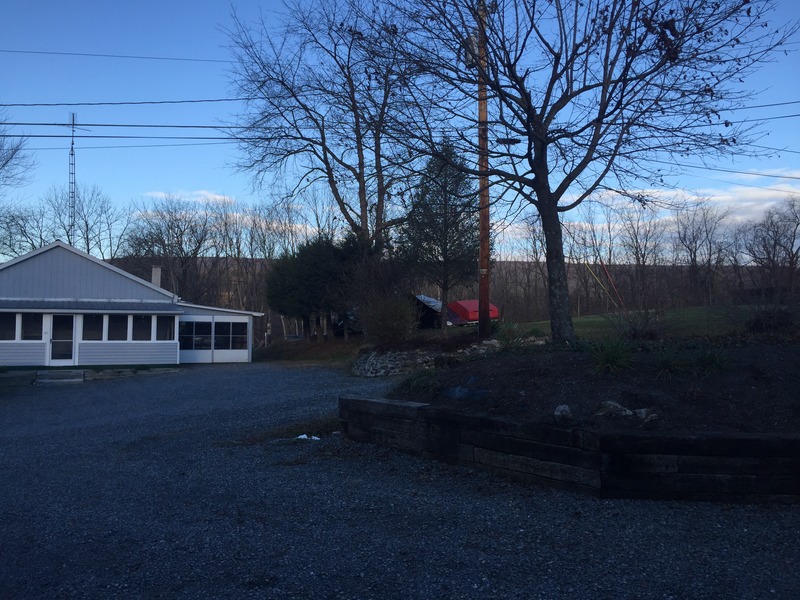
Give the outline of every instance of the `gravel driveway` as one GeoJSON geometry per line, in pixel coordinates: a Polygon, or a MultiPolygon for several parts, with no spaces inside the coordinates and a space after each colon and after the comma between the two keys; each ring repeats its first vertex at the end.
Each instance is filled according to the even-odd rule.
{"type": "Polygon", "coordinates": [[[485,473],[446,466],[332,436],[318,442],[276,438],[255,444],[240,443],[267,429],[332,413],[339,394],[380,394],[389,382],[357,379],[327,369],[254,364],[192,368],[169,373],[59,387],[0,388],[0,598],[265,598],[440,599],[800,598],[800,505],[732,506],[697,503],[599,500],[566,492],[508,483],[485,473]]]}

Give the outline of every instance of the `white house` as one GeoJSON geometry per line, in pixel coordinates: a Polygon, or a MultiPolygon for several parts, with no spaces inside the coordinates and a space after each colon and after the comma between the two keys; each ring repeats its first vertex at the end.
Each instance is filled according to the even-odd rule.
{"type": "Polygon", "coordinates": [[[183,302],[174,294],[80,251],[60,241],[51,244],[0,265],[0,366],[69,366],[249,362],[252,357],[253,317],[260,313],[201,306],[183,302]]]}

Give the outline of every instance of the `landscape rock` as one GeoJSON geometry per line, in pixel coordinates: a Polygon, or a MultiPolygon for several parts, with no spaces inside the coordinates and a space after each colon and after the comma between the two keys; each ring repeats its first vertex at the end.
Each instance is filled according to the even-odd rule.
{"type": "Polygon", "coordinates": [[[633,411],[614,401],[604,401],[600,403],[598,410],[595,412],[595,416],[613,416],[630,417],[634,415],[633,411]]]}
{"type": "Polygon", "coordinates": [[[573,415],[570,406],[565,404],[562,404],[557,406],[554,412],[554,418],[557,423],[562,423],[567,422],[571,420],[573,415]]]}
{"type": "Polygon", "coordinates": [[[481,355],[495,352],[500,349],[499,344],[496,340],[487,340],[481,343],[473,344],[452,353],[444,353],[436,351],[422,350],[399,352],[382,352],[374,351],[363,354],[356,358],[352,366],[353,375],[365,377],[376,377],[406,374],[423,369],[438,367],[450,367],[459,363],[459,357],[481,355]]]}
{"type": "Polygon", "coordinates": [[[655,420],[659,418],[659,414],[655,409],[651,408],[643,408],[639,409],[636,409],[632,411],[634,415],[642,421],[642,423],[646,423],[655,420]]]}
{"type": "Polygon", "coordinates": [[[352,366],[353,373],[358,376],[371,377],[390,376],[404,374],[423,369],[434,367],[434,353],[421,351],[403,352],[392,352],[382,353],[374,351],[357,357],[352,366]]]}

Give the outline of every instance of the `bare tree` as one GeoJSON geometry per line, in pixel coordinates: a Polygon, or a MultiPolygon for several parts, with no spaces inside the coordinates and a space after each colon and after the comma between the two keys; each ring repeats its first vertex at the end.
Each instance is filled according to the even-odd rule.
{"type": "Polygon", "coordinates": [[[666,234],[666,224],[663,218],[650,208],[638,206],[630,206],[618,210],[620,229],[618,239],[624,254],[622,259],[627,267],[623,272],[627,274],[627,290],[628,294],[626,310],[646,310],[656,307],[662,309],[667,298],[659,276],[658,267],[663,266],[666,234]]]}
{"type": "Polygon", "coordinates": [[[730,216],[729,212],[716,207],[706,200],[702,200],[695,204],[680,207],[674,212],[675,232],[674,240],[677,247],[676,257],[679,263],[685,265],[688,270],[688,281],[691,300],[695,303],[701,302],[710,306],[714,304],[716,289],[721,270],[731,251],[726,221],[730,216]]]}
{"type": "Polygon", "coordinates": [[[393,198],[399,197],[405,188],[402,166],[408,163],[408,157],[397,156],[399,146],[387,136],[386,125],[397,99],[406,90],[406,75],[392,40],[396,32],[381,15],[385,12],[378,0],[313,0],[288,4],[288,22],[281,36],[274,36],[264,21],[252,29],[237,19],[231,36],[237,61],[235,83],[248,108],[235,132],[247,156],[240,165],[261,180],[281,170],[296,181],[294,192],[322,184],[333,199],[348,228],[357,235],[363,244],[381,246],[386,230],[399,221],[392,218],[393,198]],[[362,9],[375,17],[374,21],[361,16],[362,9]]]}
{"type": "Polygon", "coordinates": [[[51,240],[60,239],[85,252],[104,259],[114,258],[118,253],[131,220],[130,212],[115,205],[109,196],[97,186],[87,186],[77,185],[74,205],[74,223],[71,214],[69,192],[66,188],[53,186],[41,200],[46,215],[48,236],[51,240]]]}
{"type": "Polygon", "coordinates": [[[16,257],[41,247],[53,241],[48,226],[48,217],[43,204],[36,204],[32,206],[10,206],[0,216],[0,254],[10,257],[16,257]]]}
{"type": "Polygon", "coordinates": [[[6,119],[5,111],[0,108],[0,197],[1,199],[8,188],[20,186],[25,182],[34,165],[33,159],[25,149],[26,138],[10,134],[8,128],[4,126],[6,119]]]}
{"type": "Polygon", "coordinates": [[[645,203],[644,183],[660,184],[681,156],[720,156],[747,150],[748,128],[724,117],[725,111],[738,107],[751,92],[740,85],[741,79],[772,55],[797,30],[797,24],[770,26],[766,19],[776,0],[393,0],[395,8],[404,12],[402,35],[409,62],[419,70],[416,82],[418,112],[403,121],[410,146],[433,153],[442,128],[459,144],[461,156],[478,155],[476,105],[479,81],[488,87],[488,122],[492,135],[487,173],[499,193],[507,190],[531,203],[539,213],[545,238],[552,334],[554,342],[574,341],[560,216],[604,187],[645,203]]]}
{"type": "Polygon", "coordinates": [[[761,300],[779,304],[796,301],[800,276],[800,199],[792,197],[782,206],[768,210],[760,221],[747,225],[742,237],[744,250],[750,262],[758,268],[752,272],[755,288],[762,296],[761,300]]]}
{"type": "Polygon", "coordinates": [[[67,189],[52,186],[39,201],[28,205],[19,205],[9,208],[0,218],[0,233],[2,237],[0,252],[9,256],[17,256],[38,248],[57,240],[61,240],[89,254],[104,259],[114,258],[119,252],[131,219],[130,212],[115,205],[107,195],[97,186],[78,186],[74,207],[75,221],[71,224],[69,195],[67,189]]]}
{"type": "Polygon", "coordinates": [[[195,202],[169,195],[154,201],[151,205],[139,205],[126,239],[127,256],[116,261],[121,267],[145,279],[150,279],[150,266],[161,266],[164,287],[191,302],[213,304],[219,302],[220,282],[226,265],[218,259],[220,255],[219,237],[216,228],[216,212],[209,202],[195,202]]]}

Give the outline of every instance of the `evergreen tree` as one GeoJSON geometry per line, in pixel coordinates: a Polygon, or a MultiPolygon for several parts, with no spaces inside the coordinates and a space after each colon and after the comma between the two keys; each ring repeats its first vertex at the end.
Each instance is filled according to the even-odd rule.
{"type": "Polygon", "coordinates": [[[267,279],[267,298],[269,306],[274,310],[286,316],[301,318],[307,335],[310,333],[310,324],[312,315],[328,315],[338,307],[345,268],[344,254],[330,239],[320,238],[301,245],[295,254],[284,254],[274,262],[267,279]]]}
{"type": "Polygon", "coordinates": [[[459,166],[460,160],[450,143],[443,142],[438,153],[430,158],[419,178],[407,219],[399,231],[398,252],[420,276],[439,287],[442,301],[442,324],[446,323],[448,295],[451,288],[477,278],[479,246],[479,223],[477,207],[477,194],[468,175],[459,166]]]}

